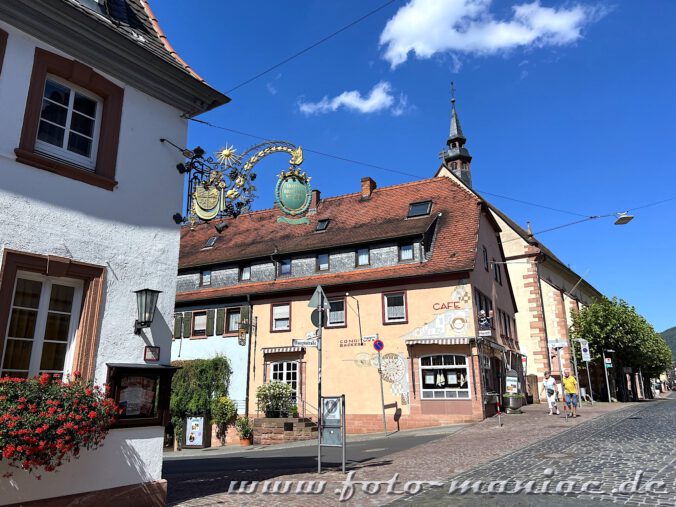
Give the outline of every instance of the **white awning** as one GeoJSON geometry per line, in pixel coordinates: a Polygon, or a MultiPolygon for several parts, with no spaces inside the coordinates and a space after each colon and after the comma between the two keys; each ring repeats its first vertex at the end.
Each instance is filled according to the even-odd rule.
{"type": "Polygon", "coordinates": [[[303,347],[286,346],[288,347],[280,347],[262,348],[263,355],[264,354],[283,353],[287,353],[302,352],[306,349],[303,347]]]}
{"type": "Polygon", "coordinates": [[[465,345],[469,343],[469,337],[444,337],[442,338],[419,338],[409,339],[405,340],[406,345],[429,345],[433,344],[440,345],[465,345]]]}

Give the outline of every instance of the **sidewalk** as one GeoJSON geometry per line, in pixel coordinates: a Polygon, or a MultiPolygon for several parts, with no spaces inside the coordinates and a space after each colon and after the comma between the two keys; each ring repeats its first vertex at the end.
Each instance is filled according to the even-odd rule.
{"type": "MultiPolygon", "coordinates": [[[[586,405],[579,410],[580,418],[566,420],[563,416],[548,416],[544,404],[524,406],[523,414],[502,415],[503,426],[498,428],[497,416],[466,427],[447,437],[387,456],[383,459],[356,464],[347,469],[355,471],[352,480],[389,481],[398,473],[398,489],[402,489],[404,483],[411,481],[445,481],[451,476],[504,456],[539,441],[570,430],[585,422],[608,413],[637,407],[641,403],[595,403],[593,407],[586,405]]],[[[188,480],[180,484],[169,481],[169,505],[193,506],[220,505],[263,505],[267,506],[309,504],[314,506],[338,505],[339,492],[343,487],[346,476],[339,472],[326,472],[320,476],[315,473],[301,473],[286,475],[282,469],[278,477],[256,477],[254,471],[240,473],[237,477],[217,473],[197,476],[191,486],[188,480]],[[322,495],[274,494],[262,494],[263,484],[259,485],[258,492],[251,494],[226,494],[230,481],[293,481],[291,492],[295,491],[298,481],[326,481],[322,495]],[[192,499],[178,503],[172,498],[186,498],[186,487],[198,494],[200,482],[222,485],[221,493],[199,498],[192,495],[192,499]]],[[[355,485],[355,493],[349,505],[381,505],[397,500],[397,496],[384,494],[387,484],[380,487],[381,494],[369,495],[361,491],[362,485],[355,485]]]]}
{"type": "MultiPolygon", "coordinates": [[[[317,447],[317,438],[311,440],[303,441],[288,442],[274,445],[253,445],[245,447],[237,445],[231,445],[198,449],[184,449],[181,451],[176,451],[165,449],[163,457],[164,460],[174,460],[200,458],[207,458],[239,453],[254,453],[257,451],[263,451],[285,449],[290,449],[309,446],[317,447]]],[[[392,432],[387,433],[388,438],[394,439],[412,435],[450,435],[469,425],[466,423],[458,424],[415,429],[392,432]]],[[[384,432],[377,433],[347,435],[346,443],[365,441],[384,438],[384,432]]]]}

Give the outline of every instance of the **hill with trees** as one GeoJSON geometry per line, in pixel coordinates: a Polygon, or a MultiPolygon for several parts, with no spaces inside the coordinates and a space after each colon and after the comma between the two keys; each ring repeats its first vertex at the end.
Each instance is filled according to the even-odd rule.
{"type": "Polygon", "coordinates": [[[662,337],[671,349],[673,357],[676,358],[676,325],[660,333],[662,337]]]}

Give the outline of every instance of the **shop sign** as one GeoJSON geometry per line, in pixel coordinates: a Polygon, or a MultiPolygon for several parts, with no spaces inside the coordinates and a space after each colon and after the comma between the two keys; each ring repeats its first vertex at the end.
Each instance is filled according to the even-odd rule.
{"type": "Polygon", "coordinates": [[[339,346],[342,347],[347,347],[360,346],[364,343],[359,339],[343,339],[339,341],[339,346]]]}
{"type": "Polygon", "coordinates": [[[458,310],[463,309],[463,304],[459,301],[450,301],[446,302],[437,302],[433,304],[433,310],[437,311],[438,310],[458,310]]]}

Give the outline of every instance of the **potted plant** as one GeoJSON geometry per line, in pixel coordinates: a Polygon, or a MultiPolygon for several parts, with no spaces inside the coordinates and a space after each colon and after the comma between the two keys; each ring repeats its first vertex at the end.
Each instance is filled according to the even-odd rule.
{"type": "Polygon", "coordinates": [[[245,417],[239,417],[235,422],[235,426],[237,431],[240,438],[240,446],[249,446],[252,444],[253,430],[249,418],[244,416],[245,417]]]}
{"type": "Polygon", "coordinates": [[[525,398],[525,394],[521,393],[507,393],[503,395],[504,403],[507,413],[521,413],[520,409],[522,406],[525,398]]]}
{"type": "Polygon", "coordinates": [[[220,439],[221,445],[225,445],[226,436],[228,426],[237,418],[237,409],[233,400],[226,396],[222,396],[213,400],[211,406],[212,424],[215,424],[217,428],[217,437],[220,439]]]}
{"type": "Polygon", "coordinates": [[[293,405],[293,391],[290,385],[279,381],[272,381],[258,387],[256,394],[259,405],[264,411],[266,418],[287,417],[293,405]]]}
{"type": "Polygon", "coordinates": [[[299,417],[299,412],[297,404],[290,407],[290,412],[292,416],[292,417],[297,418],[299,417]]]}

